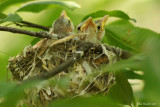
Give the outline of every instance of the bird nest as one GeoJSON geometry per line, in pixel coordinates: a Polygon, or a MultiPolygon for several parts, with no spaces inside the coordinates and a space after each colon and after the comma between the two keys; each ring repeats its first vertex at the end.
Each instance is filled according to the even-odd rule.
{"type": "MultiPolygon", "coordinates": [[[[49,104],[49,102],[62,98],[67,98],[67,97],[71,98],[84,95],[86,96],[99,94],[106,95],[111,87],[115,84],[115,78],[114,73],[110,72],[103,72],[104,70],[102,68],[116,62],[119,58],[120,54],[119,50],[117,54],[113,49],[107,49],[107,44],[96,44],[92,44],[89,48],[82,50],[79,49],[86,43],[81,43],[81,41],[71,40],[60,43],[55,44],[51,46],[51,44],[56,40],[48,39],[43,39],[38,43],[34,46],[29,46],[25,47],[23,51],[15,57],[10,57],[8,67],[12,74],[12,80],[16,80],[21,81],[41,75],[43,77],[43,73],[51,73],[55,69],[69,60],[73,57],[74,60],[69,64],[65,68],[55,75],[48,79],[46,79],[37,85],[30,89],[25,89],[26,97],[21,101],[20,101],[19,105],[26,104],[32,106],[44,106],[49,104]],[[77,60],[77,56],[76,58],[77,53],[80,56],[77,60]]],[[[88,46],[90,45],[85,45],[88,46]]]]}

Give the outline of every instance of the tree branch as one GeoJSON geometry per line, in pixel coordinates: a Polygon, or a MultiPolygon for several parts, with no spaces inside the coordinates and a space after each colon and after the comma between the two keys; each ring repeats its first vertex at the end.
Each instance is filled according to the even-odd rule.
{"type": "MultiPolygon", "coordinates": [[[[132,56],[134,55],[132,53],[125,50],[123,50],[119,48],[114,46],[110,46],[105,44],[106,50],[111,51],[112,51],[118,56],[122,59],[127,59],[131,57],[132,56]]],[[[97,51],[102,53],[103,49],[102,49],[101,45],[97,45],[96,47],[96,51],[97,51]]]]}
{"type": "Polygon", "coordinates": [[[39,79],[43,80],[48,79],[63,71],[67,68],[71,66],[77,61],[79,60],[86,55],[88,55],[85,53],[88,53],[89,49],[94,46],[94,44],[89,42],[81,42],[78,47],[77,53],[74,53],[76,54],[68,59],[67,60],[67,61],[61,64],[54,69],[48,72],[43,72],[41,75],[29,78],[28,79],[23,81],[24,82],[32,80],[36,80],[39,79]],[[84,53],[86,54],[83,54],[84,53]]]}
{"type": "Polygon", "coordinates": [[[29,35],[34,37],[45,38],[51,39],[52,38],[52,34],[49,33],[45,31],[41,31],[37,32],[24,30],[22,29],[14,28],[10,27],[0,26],[0,31],[5,31],[15,33],[24,34],[29,35]]]}
{"type": "Polygon", "coordinates": [[[49,27],[44,26],[36,24],[30,22],[24,21],[19,22],[25,25],[22,25],[18,23],[15,24],[21,27],[25,26],[29,27],[38,28],[49,31],[49,27]]]}

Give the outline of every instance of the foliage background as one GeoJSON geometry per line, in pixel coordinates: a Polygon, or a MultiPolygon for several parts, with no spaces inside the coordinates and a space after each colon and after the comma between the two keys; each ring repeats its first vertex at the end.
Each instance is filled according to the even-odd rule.
{"type": "MultiPolygon", "coordinates": [[[[126,28],[128,27],[134,31],[132,35],[139,35],[134,37],[137,39],[129,38],[137,44],[140,49],[140,52],[136,53],[137,57],[135,59],[124,62],[120,62],[118,66],[122,67],[121,69],[126,73],[125,77],[121,78],[128,78],[131,85],[133,89],[135,101],[132,101],[139,103],[144,102],[157,103],[153,106],[158,106],[158,99],[160,96],[158,96],[158,92],[160,81],[158,77],[160,70],[160,42],[156,37],[159,36],[160,30],[160,16],[159,12],[160,8],[160,0],[89,0],[73,0],[82,6],[80,9],[71,10],[67,8],[62,6],[54,5],[49,8],[36,12],[37,11],[31,12],[17,12],[24,20],[47,26],[51,26],[52,22],[58,17],[63,9],[65,9],[68,15],[76,26],[85,16],[93,12],[100,10],[122,10],[126,13],[131,17],[138,21],[135,23],[131,21],[129,24],[125,21],[118,22],[114,24],[115,20],[119,20],[118,18],[110,17],[106,25],[106,30],[108,25],[109,31],[113,31],[116,37],[120,37],[126,29],[118,29],[121,28],[126,28]],[[133,67],[134,63],[132,62],[137,58],[141,60],[142,58],[141,67],[133,67]],[[123,64],[130,63],[132,69],[133,70],[125,70],[122,68],[131,67],[129,66],[120,66],[123,64]],[[155,37],[153,39],[144,40],[147,38],[147,36],[155,37]],[[138,26],[138,28],[133,27],[130,23],[134,24],[134,26],[138,26]],[[136,74],[142,74],[139,78],[136,74]],[[139,29],[140,27],[143,28],[148,28],[146,29],[139,29]],[[146,72],[139,72],[143,70],[146,72]],[[132,71],[139,71],[135,73],[132,71]],[[140,77],[144,75],[143,79],[140,77]],[[143,58],[145,56],[148,58],[143,58]],[[133,73],[135,75],[130,75],[133,73]],[[149,32],[147,29],[150,29],[149,32]],[[119,25],[120,26],[114,26],[119,25]]],[[[25,46],[29,45],[34,38],[25,35],[6,33],[8,32],[0,32],[0,52],[0,68],[0,82],[3,83],[6,81],[7,73],[6,67],[8,63],[8,57],[17,55],[21,51],[22,51],[25,46]]],[[[7,14],[13,13],[16,10],[23,4],[29,1],[34,1],[32,0],[0,0],[0,12],[7,14]]],[[[111,40],[107,38],[109,42],[113,41],[111,45],[119,46],[124,49],[127,47],[120,46],[125,41],[118,42],[111,40]]],[[[121,97],[127,97],[123,99],[128,99],[130,95],[122,96],[127,93],[122,93],[121,97]]],[[[29,30],[38,31],[38,29],[26,28],[22,28],[29,30]]],[[[126,45],[132,48],[132,47],[137,48],[137,46],[126,45]]],[[[115,69],[119,71],[119,68],[115,65],[115,69]]],[[[126,89],[123,86],[121,90],[126,89]]],[[[11,25],[13,28],[17,26],[11,25]]],[[[108,35],[114,36],[112,33],[108,35]]],[[[35,6],[31,9],[34,10],[35,6]]],[[[0,24],[5,25],[6,23],[0,24]]],[[[109,68],[112,69],[113,67],[109,68]]]]}

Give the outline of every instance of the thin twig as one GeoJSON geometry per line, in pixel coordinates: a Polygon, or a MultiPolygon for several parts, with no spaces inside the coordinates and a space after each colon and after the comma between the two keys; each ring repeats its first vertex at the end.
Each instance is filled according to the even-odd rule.
{"type": "Polygon", "coordinates": [[[10,27],[0,26],[0,31],[5,31],[15,33],[24,34],[35,37],[44,38],[48,38],[48,39],[52,38],[52,34],[49,33],[45,31],[41,31],[37,32],[24,30],[22,29],[14,28],[10,27]]]}
{"type": "MultiPolygon", "coordinates": [[[[19,22],[26,25],[23,26],[31,27],[36,28],[38,28],[49,31],[49,27],[44,26],[36,24],[30,22],[24,21],[19,22]]],[[[23,25],[18,24],[17,22],[17,25],[20,25],[22,28],[23,25]]]]}

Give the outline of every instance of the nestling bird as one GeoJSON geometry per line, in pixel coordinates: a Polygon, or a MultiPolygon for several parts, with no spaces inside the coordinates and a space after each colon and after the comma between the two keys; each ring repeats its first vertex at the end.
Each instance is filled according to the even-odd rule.
{"type": "Polygon", "coordinates": [[[77,33],[89,33],[85,35],[79,35],[79,40],[85,41],[88,42],[96,43],[100,43],[105,33],[105,31],[104,27],[107,20],[109,16],[110,15],[105,15],[104,17],[100,19],[95,21],[94,23],[91,17],[90,17],[86,20],[78,25],[77,28],[77,33]]]}
{"type": "MultiPolygon", "coordinates": [[[[93,43],[101,43],[101,41],[105,33],[105,24],[109,16],[110,15],[105,15],[104,17],[95,21],[94,22],[90,16],[87,20],[86,20],[78,25],[77,28],[77,33],[87,33],[89,34],[80,35],[78,36],[79,40],[93,43]]],[[[98,56],[97,58],[92,58],[94,59],[93,62],[96,68],[97,68],[96,66],[103,62],[107,62],[108,61],[107,56],[103,55],[98,56]],[[106,59],[107,60],[100,60],[102,59],[106,59]],[[102,58],[100,57],[102,56],[102,58]]],[[[84,60],[82,63],[82,64],[86,71],[88,70],[88,72],[91,71],[92,68],[88,62],[87,64],[84,60]],[[91,68],[90,69],[90,70],[87,69],[91,68]],[[88,67],[85,67],[86,66],[88,67]]]]}
{"type": "Polygon", "coordinates": [[[98,20],[94,21],[95,25],[96,23],[97,29],[97,38],[100,42],[102,40],[105,34],[105,24],[109,16],[110,15],[105,15],[104,17],[98,20]]]}
{"type": "Polygon", "coordinates": [[[97,31],[96,24],[93,22],[92,17],[89,17],[88,19],[81,23],[77,26],[77,33],[89,33],[87,34],[80,35],[78,36],[79,40],[81,40],[83,41],[96,43],[98,42],[97,39],[97,31]]]}
{"type": "Polygon", "coordinates": [[[51,28],[50,33],[57,34],[58,34],[59,38],[62,38],[67,36],[75,34],[74,33],[74,26],[72,22],[68,16],[67,15],[65,11],[66,10],[63,10],[59,18],[53,22],[52,26],[52,30],[51,28]]]}
{"type": "Polygon", "coordinates": [[[43,39],[33,46],[34,49],[36,49],[42,45],[44,45],[44,43],[48,42],[49,44],[55,41],[54,39],[55,37],[57,40],[57,38],[61,38],[71,35],[75,34],[74,33],[74,29],[75,29],[73,24],[69,17],[67,15],[65,11],[66,10],[63,10],[59,18],[53,22],[52,27],[51,29],[50,27],[50,31],[46,33],[51,33],[53,36],[54,37],[53,39],[48,39],[46,42],[46,39],[43,39]]]}

